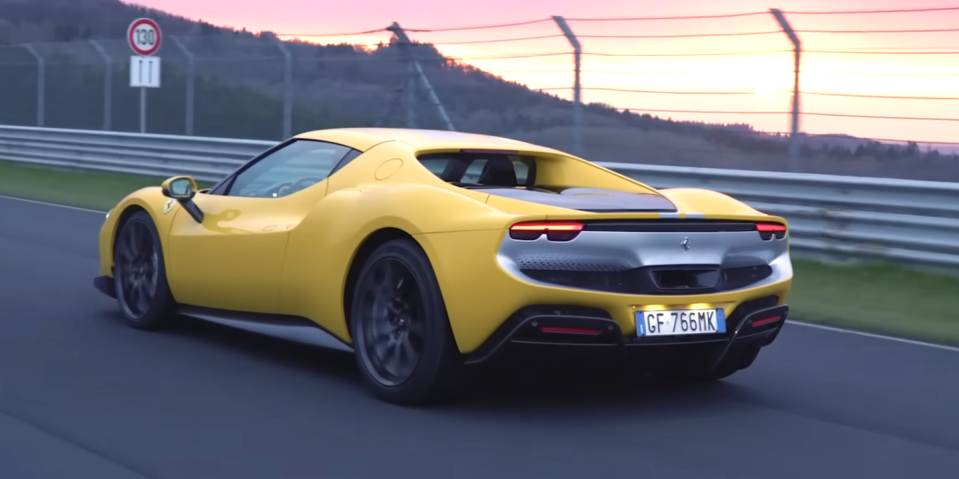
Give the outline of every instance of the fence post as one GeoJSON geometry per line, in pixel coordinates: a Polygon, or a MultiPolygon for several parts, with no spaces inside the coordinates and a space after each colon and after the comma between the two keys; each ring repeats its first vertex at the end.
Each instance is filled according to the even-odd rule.
{"type": "Polygon", "coordinates": [[[23,44],[24,48],[36,59],[38,64],[37,85],[37,125],[42,128],[45,124],[45,62],[43,58],[31,44],[23,44]]]}
{"type": "MultiPolygon", "coordinates": [[[[445,109],[435,92],[417,60],[416,55],[414,50],[415,46],[411,41],[406,33],[398,23],[394,22],[387,30],[395,34],[397,38],[405,47],[408,51],[411,71],[413,80],[418,80],[421,86],[427,94],[429,101],[436,110],[439,117],[448,131],[456,131],[454,126],[445,109]]],[[[409,95],[409,99],[414,99],[415,88],[410,88],[409,95]]],[[[413,109],[410,103],[408,113],[413,109]]]]}
{"type": "Polygon", "coordinates": [[[802,50],[801,46],[801,42],[798,36],[791,26],[781,10],[773,8],[770,11],[784,32],[793,44],[794,48],[794,80],[793,97],[791,115],[791,134],[789,152],[792,170],[799,173],[801,170],[799,158],[800,124],[800,77],[801,55],[802,50]]]}
{"type": "Polygon", "coordinates": [[[98,41],[91,39],[89,41],[102,57],[104,61],[104,102],[103,106],[104,114],[104,124],[103,129],[108,132],[111,128],[112,106],[112,84],[113,76],[112,59],[98,41]]]}
{"type": "Polygon", "coordinates": [[[403,55],[407,64],[407,75],[406,84],[404,88],[405,118],[405,128],[417,128],[417,105],[418,101],[417,96],[417,91],[416,72],[412,56],[411,48],[401,42],[403,55]]]}
{"type": "Polygon", "coordinates": [[[569,26],[564,17],[560,16],[552,16],[554,20],[574,49],[574,64],[573,113],[573,152],[575,156],[583,157],[583,110],[581,90],[581,60],[582,48],[578,39],[569,26]]]}
{"type": "Polygon", "coordinates": [[[272,32],[263,32],[263,36],[274,42],[274,43],[280,51],[284,58],[284,82],[285,86],[283,116],[283,139],[292,137],[292,109],[293,87],[293,69],[292,56],[285,44],[272,32]]]}
{"type": "Polygon", "coordinates": [[[187,59],[188,67],[186,89],[185,124],[185,135],[192,136],[194,132],[194,99],[195,77],[195,59],[193,54],[181,40],[175,36],[171,36],[174,43],[187,59]]]}

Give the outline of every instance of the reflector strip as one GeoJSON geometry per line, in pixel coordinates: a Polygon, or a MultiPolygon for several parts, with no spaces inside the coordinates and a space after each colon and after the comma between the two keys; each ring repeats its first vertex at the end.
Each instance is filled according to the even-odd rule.
{"type": "Polygon", "coordinates": [[[774,316],[772,317],[771,317],[755,321],[753,321],[751,325],[752,327],[756,327],[775,322],[779,320],[780,320],[780,316],[774,316]]]}

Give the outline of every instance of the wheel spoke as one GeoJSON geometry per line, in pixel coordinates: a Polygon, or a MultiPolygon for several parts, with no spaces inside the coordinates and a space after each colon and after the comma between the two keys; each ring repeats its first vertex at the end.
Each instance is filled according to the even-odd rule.
{"type": "Polygon", "coordinates": [[[129,234],[124,236],[119,243],[118,247],[120,258],[122,262],[128,265],[132,264],[135,259],[135,254],[134,250],[130,247],[131,242],[129,234]]]}
{"type": "Polygon", "coordinates": [[[386,345],[382,358],[383,364],[392,374],[396,374],[395,366],[399,358],[399,354],[400,352],[397,341],[391,339],[386,345]]]}
{"type": "Polygon", "coordinates": [[[133,281],[131,280],[127,289],[127,295],[126,295],[128,306],[132,307],[138,305],[140,293],[138,285],[133,281]]]}
{"type": "Polygon", "coordinates": [[[371,374],[384,384],[396,385],[404,382],[415,369],[421,357],[426,335],[424,319],[422,313],[422,298],[412,271],[403,263],[394,259],[385,259],[375,265],[359,289],[363,302],[362,317],[357,337],[360,342],[358,349],[371,374]]]}
{"type": "Polygon", "coordinates": [[[137,225],[134,229],[135,237],[135,241],[137,248],[138,252],[145,253],[149,249],[151,245],[149,244],[148,235],[146,231],[146,228],[141,225],[137,225]]]}
{"type": "Polygon", "coordinates": [[[389,342],[393,328],[385,320],[374,322],[370,329],[373,342],[389,342]]]}
{"type": "Polygon", "coordinates": [[[139,295],[143,301],[144,300],[149,301],[152,297],[151,285],[146,279],[142,279],[139,285],[139,295]]]}
{"type": "Polygon", "coordinates": [[[152,297],[153,296],[149,294],[147,282],[142,281],[137,289],[137,295],[138,299],[136,303],[138,310],[144,312],[149,309],[152,297]]]}
{"type": "Polygon", "coordinates": [[[122,240],[122,249],[129,261],[133,261],[135,257],[136,253],[136,248],[134,242],[133,235],[133,231],[128,231],[123,235],[122,240]]]}
{"type": "Polygon", "coordinates": [[[136,318],[143,316],[150,308],[157,291],[159,267],[159,257],[153,235],[148,226],[140,222],[133,222],[126,225],[117,240],[116,247],[117,252],[115,273],[117,277],[119,288],[118,295],[123,309],[127,315],[136,318]]]}
{"type": "Polygon", "coordinates": [[[376,294],[390,303],[395,294],[396,276],[394,269],[391,263],[389,263],[382,268],[383,276],[380,281],[376,286],[376,294]]]}
{"type": "Polygon", "coordinates": [[[372,343],[373,352],[380,362],[385,362],[387,357],[389,353],[390,345],[389,338],[386,340],[372,343]]]}
{"type": "Polygon", "coordinates": [[[419,355],[413,345],[408,338],[404,338],[404,339],[400,341],[400,349],[402,353],[400,356],[404,359],[403,363],[404,369],[417,362],[419,355]]]}

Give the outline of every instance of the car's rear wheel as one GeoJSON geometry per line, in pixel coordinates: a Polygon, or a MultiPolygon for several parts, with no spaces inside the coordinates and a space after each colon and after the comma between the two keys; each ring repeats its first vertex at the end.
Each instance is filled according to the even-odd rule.
{"type": "Polygon", "coordinates": [[[175,304],[167,282],[164,258],[157,230],[151,216],[147,212],[137,211],[125,219],[115,240],[114,253],[114,281],[120,310],[129,324],[136,329],[151,330],[169,326],[174,320],[174,310],[175,304]]]}
{"type": "Polygon", "coordinates": [[[356,358],[365,381],[375,395],[381,399],[392,403],[410,405],[444,399],[454,392],[459,383],[463,359],[457,348],[450,328],[445,306],[433,269],[426,255],[414,242],[407,240],[391,240],[377,248],[366,260],[359,274],[353,295],[350,320],[356,358]]]}

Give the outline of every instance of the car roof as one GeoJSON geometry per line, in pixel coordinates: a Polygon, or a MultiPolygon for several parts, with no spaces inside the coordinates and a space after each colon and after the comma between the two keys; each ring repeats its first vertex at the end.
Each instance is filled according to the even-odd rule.
{"type": "Polygon", "coordinates": [[[381,128],[339,128],[312,131],[299,134],[296,138],[308,139],[335,143],[350,147],[360,151],[365,151],[378,144],[389,141],[398,141],[406,143],[419,150],[443,149],[452,148],[507,150],[548,153],[562,153],[553,149],[524,142],[510,139],[486,135],[450,131],[419,129],[381,128]]]}

